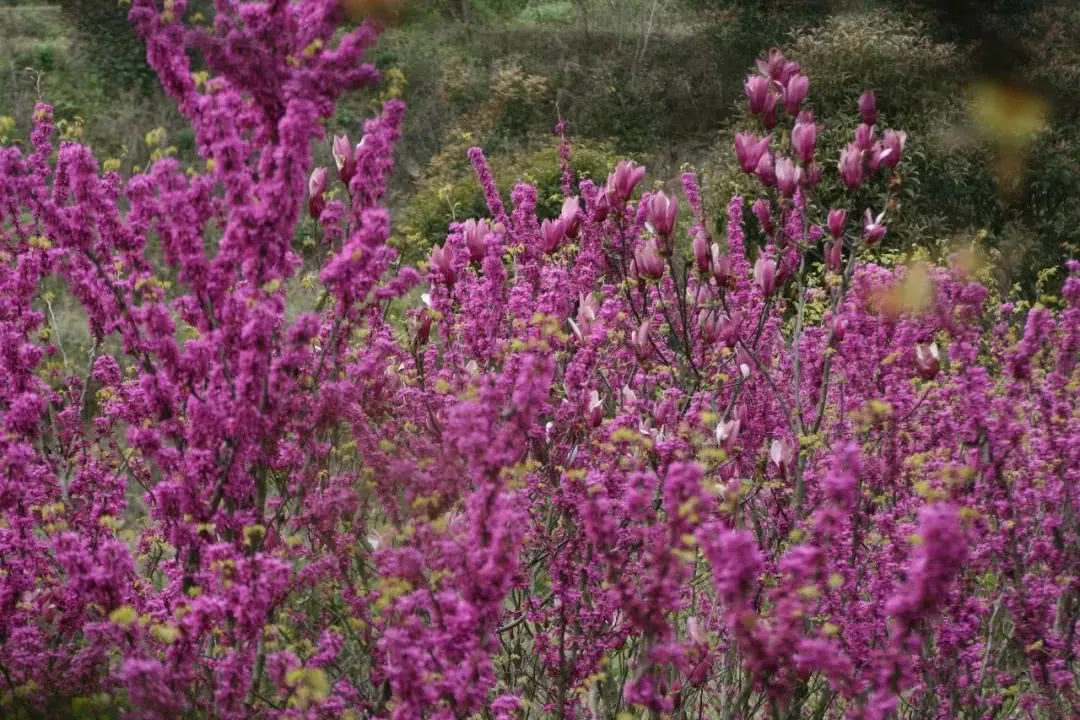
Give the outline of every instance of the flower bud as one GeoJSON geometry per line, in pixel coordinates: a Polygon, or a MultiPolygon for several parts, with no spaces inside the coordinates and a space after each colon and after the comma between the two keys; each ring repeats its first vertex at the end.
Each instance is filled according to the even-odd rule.
{"type": "Polygon", "coordinates": [[[753,203],[751,208],[763,231],[767,234],[771,234],[775,230],[771,214],[771,205],[768,199],[760,198],[753,203]]]}
{"type": "Polygon", "coordinates": [[[776,280],[777,264],[775,260],[763,256],[758,258],[754,265],[753,272],[754,281],[757,286],[766,297],[770,295],[775,291],[776,285],[776,280]]]}
{"type": "Polygon", "coordinates": [[[785,108],[788,113],[793,116],[797,115],[801,105],[807,96],[808,92],[809,80],[807,76],[800,73],[791,76],[786,82],[784,93],[784,98],[785,108]]]}
{"type": "Polygon", "coordinates": [[[636,356],[640,361],[644,361],[651,355],[651,351],[649,337],[649,325],[648,320],[644,320],[638,328],[631,332],[630,342],[636,356]]]}
{"type": "Polygon", "coordinates": [[[325,207],[325,200],[323,196],[328,183],[328,169],[321,167],[314,169],[309,179],[309,201],[308,205],[310,217],[317,220],[325,207]]]}
{"type": "Polygon", "coordinates": [[[739,374],[744,380],[751,376],[753,369],[753,361],[749,354],[742,345],[739,345],[736,354],[736,363],[739,374]]]}
{"type": "Polygon", "coordinates": [[[730,256],[726,254],[722,254],[718,244],[714,243],[711,246],[711,258],[710,269],[718,284],[722,287],[727,285],[731,277],[732,268],[730,256]]]}
{"type": "Polygon", "coordinates": [[[696,232],[691,242],[691,248],[694,258],[696,267],[700,273],[707,273],[710,269],[710,252],[709,247],[703,232],[696,232]]]}
{"type": "Polygon", "coordinates": [[[332,153],[339,173],[339,177],[347,186],[355,172],[355,166],[352,147],[347,135],[335,136],[332,145],[332,153]]]}
{"type": "Polygon", "coordinates": [[[832,335],[832,344],[835,345],[843,341],[846,336],[846,332],[848,327],[848,321],[845,317],[839,316],[841,317],[833,317],[830,321],[829,325],[832,335]]]}
{"type": "Polygon", "coordinates": [[[811,115],[808,122],[804,121],[802,115],[795,125],[792,132],[792,146],[796,153],[805,164],[812,163],[816,147],[817,133],[817,125],[813,120],[811,115]]]}
{"type": "Polygon", "coordinates": [[[766,152],[759,161],[755,169],[755,173],[762,184],[766,187],[771,187],[776,184],[776,178],[774,166],[774,158],[772,153],[766,152]]]}
{"type": "Polygon", "coordinates": [[[417,316],[414,325],[414,330],[417,341],[421,345],[425,344],[428,342],[432,325],[432,317],[426,308],[422,308],[417,316]]]}
{"type": "Polygon", "coordinates": [[[845,185],[849,189],[855,189],[860,185],[863,179],[863,159],[861,150],[854,144],[849,144],[846,149],[842,152],[838,164],[838,168],[842,179],[845,185]]]}
{"type": "Polygon", "coordinates": [[[592,390],[590,394],[586,407],[586,419],[589,426],[595,428],[601,424],[603,417],[603,405],[598,391],[592,390]]]}
{"type": "Polygon", "coordinates": [[[782,475],[786,475],[794,465],[794,448],[784,440],[780,439],[776,439],[771,443],[769,456],[770,462],[776,465],[782,475]]]}
{"type": "Polygon", "coordinates": [[[775,160],[775,174],[777,187],[782,196],[789,198],[793,196],[798,186],[801,175],[801,171],[790,158],[782,157],[775,160]]]}
{"type": "Polygon", "coordinates": [[[649,209],[647,222],[660,237],[668,238],[673,234],[677,217],[678,203],[678,197],[669,197],[661,191],[652,195],[649,200],[649,209]]]}
{"type": "Polygon", "coordinates": [[[834,209],[829,212],[827,222],[830,233],[834,239],[840,239],[843,235],[844,229],[846,224],[847,216],[846,210],[840,209],[834,209]]]}
{"type": "Polygon", "coordinates": [[[876,98],[873,90],[866,90],[861,95],[858,101],[859,112],[863,123],[870,125],[875,125],[877,118],[876,98]]]}
{"type": "Polygon", "coordinates": [[[833,272],[840,272],[842,265],[842,257],[843,239],[837,239],[832,242],[825,245],[825,259],[827,269],[833,272]]]}
{"type": "Polygon", "coordinates": [[[760,75],[754,75],[748,77],[744,85],[744,91],[748,100],[750,113],[754,115],[759,115],[765,112],[767,104],[767,99],[769,95],[769,79],[760,75]]]}

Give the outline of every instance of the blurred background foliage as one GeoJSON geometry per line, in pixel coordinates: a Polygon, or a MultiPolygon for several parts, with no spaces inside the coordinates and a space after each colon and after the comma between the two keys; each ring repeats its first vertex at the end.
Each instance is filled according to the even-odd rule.
{"type": "MultiPolygon", "coordinates": [[[[402,96],[410,106],[391,195],[397,243],[414,262],[445,234],[449,222],[487,213],[464,151],[473,143],[486,148],[506,198],[518,178],[537,184],[545,212],[556,213],[560,179],[553,123],[568,120],[578,173],[602,179],[617,159],[630,156],[650,166],[651,178],[675,190],[679,169],[689,162],[702,173],[711,218],[720,229],[724,204],[732,191],[751,187],[734,165],[732,133],[753,128],[743,109],[742,81],[758,55],[775,45],[800,62],[811,80],[809,105],[827,129],[819,142],[830,178],[839,152],[857,123],[856,97],[867,86],[877,90],[883,125],[908,131],[902,201],[889,227],[893,250],[944,253],[958,241],[977,239],[993,260],[998,282],[1033,293],[1040,272],[1080,248],[1080,141],[1072,130],[1080,114],[1080,48],[1071,29],[1080,26],[1080,4],[1068,0],[1036,2],[1017,31],[1031,57],[1025,78],[1049,90],[1053,112],[1050,128],[1035,142],[1025,167],[1025,181],[1006,193],[996,183],[991,149],[966,132],[964,80],[971,72],[972,49],[948,39],[926,1],[890,0],[412,0],[372,54],[388,81],[381,89],[350,98],[327,127],[328,134],[347,132],[357,140],[364,122],[388,96],[402,96]]],[[[142,46],[127,24],[124,0],[0,0],[0,116],[11,117],[8,140],[26,140],[33,104],[39,97],[53,104],[68,136],[81,138],[125,170],[145,166],[156,150],[196,164],[194,139],[146,70],[142,46]],[[159,127],[165,132],[149,144],[146,135],[159,127]]],[[[827,205],[875,206],[875,198],[847,198],[838,184],[827,181],[820,187],[827,205]]],[[[212,17],[212,0],[189,0],[189,17],[212,17]]],[[[315,150],[319,162],[331,165],[328,142],[315,150]]]]}

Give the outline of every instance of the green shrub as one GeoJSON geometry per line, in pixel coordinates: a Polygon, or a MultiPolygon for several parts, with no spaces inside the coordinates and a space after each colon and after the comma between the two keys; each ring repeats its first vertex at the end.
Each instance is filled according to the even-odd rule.
{"type": "Polygon", "coordinates": [[[127,20],[129,5],[107,0],[58,0],[67,21],[75,28],[87,50],[83,59],[87,65],[109,79],[111,85],[119,89],[139,89],[148,91],[156,85],[156,81],[146,62],[144,45],[127,20]]]}
{"type": "Polygon", "coordinates": [[[556,0],[551,2],[534,3],[527,6],[519,13],[516,19],[518,23],[528,25],[550,23],[565,23],[574,20],[577,12],[572,3],[564,0],[556,0]]]}
{"type": "MultiPolygon", "coordinates": [[[[442,242],[452,222],[490,216],[481,188],[466,157],[467,142],[458,141],[434,161],[401,213],[395,243],[403,253],[405,262],[414,263],[423,258],[434,244],[442,242]]],[[[510,209],[510,192],[519,180],[535,186],[538,193],[538,214],[542,217],[557,216],[562,204],[561,179],[557,140],[553,139],[544,146],[530,152],[489,157],[498,187],[502,190],[504,204],[510,209]]],[[[587,142],[574,144],[572,151],[572,162],[576,175],[575,182],[588,178],[603,182],[617,159],[615,153],[605,145],[587,142]]]]}

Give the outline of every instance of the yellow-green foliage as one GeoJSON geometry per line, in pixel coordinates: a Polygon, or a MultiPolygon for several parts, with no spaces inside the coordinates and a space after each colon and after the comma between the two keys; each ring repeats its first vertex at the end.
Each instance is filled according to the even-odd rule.
{"type": "MultiPolygon", "coordinates": [[[[424,257],[431,247],[445,238],[451,222],[490,216],[480,186],[466,157],[469,138],[461,138],[433,160],[427,172],[403,210],[394,242],[403,253],[405,262],[413,263],[424,257]]],[[[519,180],[537,187],[541,217],[557,215],[562,204],[561,177],[557,139],[553,138],[544,147],[527,153],[510,155],[495,155],[489,159],[504,202],[509,210],[511,192],[519,180]]],[[[615,154],[602,144],[580,143],[573,146],[572,163],[578,179],[591,178],[597,182],[603,182],[615,161],[615,154]]]]}

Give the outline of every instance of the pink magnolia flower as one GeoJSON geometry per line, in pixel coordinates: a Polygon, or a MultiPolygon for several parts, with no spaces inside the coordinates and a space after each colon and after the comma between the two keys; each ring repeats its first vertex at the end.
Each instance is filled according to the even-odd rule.
{"type": "Polygon", "coordinates": [[[579,341],[584,341],[591,335],[600,310],[600,302],[590,293],[581,293],[579,297],[578,310],[576,320],[568,320],[572,330],[579,341]]]}
{"type": "Polygon", "coordinates": [[[557,249],[559,244],[566,235],[566,229],[563,219],[544,219],[541,224],[541,249],[546,253],[552,253],[557,249]]]}
{"type": "Polygon", "coordinates": [[[782,475],[786,475],[793,467],[795,458],[794,449],[788,442],[782,439],[774,439],[771,444],[769,454],[770,462],[776,466],[782,475]]]}
{"type": "Polygon", "coordinates": [[[862,183],[863,177],[863,158],[862,151],[854,144],[849,144],[846,149],[842,152],[838,164],[838,168],[842,179],[845,185],[849,189],[853,189],[858,187],[862,183]]]}
{"type": "Polygon", "coordinates": [[[773,48],[766,57],[757,59],[756,64],[763,77],[774,80],[778,80],[782,75],[786,63],[786,59],[782,52],[777,48],[773,48]]]}
{"type": "Polygon", "coordinates": [[[886,130],[883,135],[882,140],[883,151],[879,162],[883,165],[890,168],[894,168],[902,158],[907,137],[906,133],[902,131],[886,130]]]}
{"type": "Polygon", "coordinates": [[[578,234],[581,222],[580,213],[580,202],[578,197],[574,196],[565,199],[562,206],[559,218],[564,224],[566,236],[572,239],[576,238],[578,234]]]}
{"type": "Polygon", "coordinates": [[[825,255],[826,267],[833,272],[839,272],[842,266],[842,258],[843,240],[839,238],[825,245],[825,255]]]}
{"type": "Polygon", "coordinates": [[[776,184],[776,177],[774,165],[774,158],[772,153],[766,152],[761,157],[755,170],[755,173],[764,186],[770,187],[776,184]]]}
{"type": "Polygon", "coordinates": [[[645,167],[637,165],[631,161],[620,161],[615,169],[609,176],[607,184],[607,190],[608,200],[611,205],[619,204],[627,201],[631,196],[634,189],[646,173],[645,167]]]}
{"type": "Polygon", "coordinates": [[[760,115],[766,111],[768,98],[770,93],[770,82],[768,78],[760,75],[753,75],[748,77],[744,85],[744,91],[748,100],[750,113],[754,115],[760,115]]]}
{"type": "Polygon", "coordinates": [[[854,141],[855,146],[861,150],[868,151],[873,147],[876,135],[874,126],[864,124],[860,124],[856,129],[854,141]]]}
{"type": "Polygon", "coordinates": [[[792,130],[792,146],[796,153],[804,163],[808,164],[813,161],[816,145],[818,128],[811,113],[802,113],[792,130]]]}
{"type": "Polygon", "coordinates": [[[319,167],[314,170],[309,179],[308,189],[309,191],[309,215],[314,219],[318,219],[325,207],[325,200],[323,196],[328,184],[328,172],[327,168],[319,167]]]}
{"type": "Polygon", "coordinates": [[[708,633],[702,620],[698,616],[693,616],[687,622],[687,633],[692,642],[703,646],[708,644],[708,633]]]}
{"type": "Polygon", "coordinates": [[[865,240],[868,245],[873,245],[877,243],[887,234],[887,227],[881,223],[884,216],[884,211],[875,218],[872,214],[869,208],[867,208],[864,215],[863,222],[863,232],[865,240]]]}
{"type": "Polygon", "coordinates": [[[771,130],[776,126],[777,120],[777,106],[780,99],[779,93],[771,92],[766,96],[764,110],[761,116],[762,125],[767,130],[771,130]]]}
{"type": "Polygon", "coordinates": [[[771,135],[760,139],[750,133],[738,133],[735,137],[735,144],[736,156],[742,170],[747,173],[753,173],[761,159],[767,151],[771,140],[771,135]]]}
{"type": "Polygon", "coordinates": [[[698,322],[702,336],[708,343],[714,343],[720,338],[721,328],[721,320],[720,313],[714,309],[702,308],[699,313],[698,322]]]}
{"type": "Polygon", "coordinates": [[[695,233],[691,242],[691,249],[697,270],[701,273],[707,273],[710,269],[710,253],[709,246],[702,231],[695,233]]]}
{"type": "Polygon", "coordinates": [[[482,261],[486,253],[487,243],[488,236],[492,233],[487,220],[482,220],[468,219],[463,224],[462,230],[471,261],[476,262],[482,261]]]}
{"type": "Polygon", "coordinates": [[[635,252],[633,263],[639,277],[654,280],[658,280],[663,276],[665,268],[664,259],[658,248],[655,240],[649,239],[637,248],[635,252]]]}
{"type": "Polygon", "coordinates": [[[355,172],[355,165],[352,146],[347,135],[334,136],[332,147],[332,154],[339,173],[339,177],[347,186],[355,172]]]}
{"type": "Polygon", "coordinates": [[[798,114],[800,108],[808,93],[809,81],[809,77],[800,73],[792,75],[786,82],[784,93],[784,98],[785,108],[788,113],[793,116],[798,114]]]}
{"type": "Polygon", "coordinates": [[[636,329],[631,332],[630,341],[635,353],[639,360],[643,361],[649,358],[651,354],[651,349],[649,337],[649,324],[648,320],[644,320],[636,329]]]}
{"type": "Polygon", "coordinates": [[[840,209],[834,209],[829,212],[827,222],[830,233],[834,239],[840,239],[843,235],[847,219],[847,214],[846,210],[840,209]]]}
{"type": "Polygon", "coordinates": [[[858,101],[858,105],[861,119],[864,124],[872,126],[877,122],[877,110],[875,94],[873,90],[866,90],[861,95],[858,101]]]}
{"type": "Polygon", "coordinates": [[[772,217],[772,211],[771,204],[768,199],[762,198],[755,200],[751,207],[752,211],[758,220],[763,232],[771,235],[775,228],[772,217]]]}
{"type": "Polygon", "coordinates": [[[916,344],[915,349],[915,363],[917,374],[924,380],[931,380],[935,378],[940,369],[940,355],[936,342],[932,342],[927,345],[921,344],[916,344]]]}
{"type": "Polygon", "coordinates": [[[715,437],[716,443],[722,447],[726,452],[731,453],[738,439],[741,424],[740,419],[736,418],[725,422],[721,422],[716,425],[715,432],[715,437]]]}
{"type": "Polygon", "coordinates": [[[611,203],[608,192],[605,188],[595,194],[591,210],[593,217],[595,221],[601,223],[605,221],[610,211],[611,203]]]}
{"type": "Polygon", "coordinates": [[[440,274],[444,282],[448,285],[453,285],[456,279],[456,271],[453,265],[452,249],[449,245],[445,246],[435,245],[432,249],[429,260],[432,267],[436,272],[440,274]]]}
{"type": "Polygon", "coordinates": [[[718,284],[723,287],[727,285],[731,279],[732,265],[731,260],[729,255],[721,252],[720,246],[716,243],[711,244],[711,256],[710,269],[718,284]]]}
{"type": "Polygon", "coordinates": [[[692,287],[688,287],[686,293],[687,304],[692,307],[703,307],[712,302],[713,298],[712,292],[709,286],[705,284],[699,284],[696,288],[692,287]]]}
{"type": "Polygon", "coordinates": [[[648,223],[656,234],[664,238],[670,238],[674,231],[677,216],[678,204],[678,197],[669,197],[661,191],[650,196],[649,201],[648,223]]]}
{"type": "Polygon", "coordinates": [[[775,166],[776,185],[781,195],[788,198],[792,197],[798,187],[801,176],[801,170],[790,158],[784,157],[776,159],[775,166]]]}
{"type": "Polygon", "coordinates": [[[601,423],[603,419],[603,404],[598,391],[591,390],[586,406],[586,416],[587,422],[590,427],[598,427],[601,423]]]}
{"type": "Polygon", "coordinates": [[[774,79],[782,86],[786,86],[790,79],[801,72],[801,64],[797,61],[785,61],[779,75],[774,79]]]}
{"type": "Polygon", "coordinates": [[[771,295],[776,290],[776,281],[777,265],[776,260],[763,256],[757,259],[754,266],[753,271],[754,282],[765,296],[771,295]]]}

